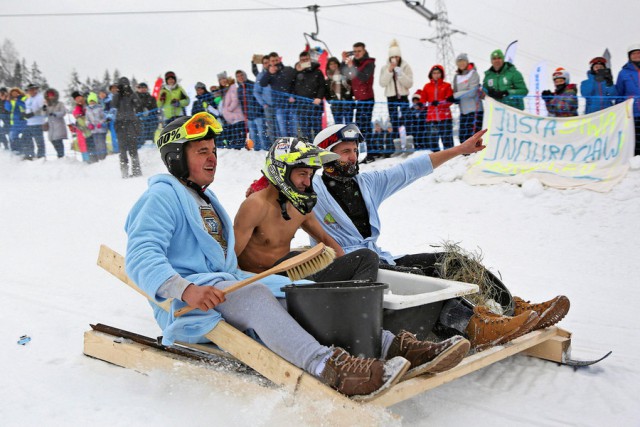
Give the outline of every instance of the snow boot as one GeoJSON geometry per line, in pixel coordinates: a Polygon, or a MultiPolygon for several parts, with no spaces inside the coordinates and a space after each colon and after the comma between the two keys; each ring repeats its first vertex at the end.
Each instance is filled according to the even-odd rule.
{"type": "Polygon", "coordinates": [[[336,347],[326,363],[325,367],[320,375],[320,379],[327,385],[348,396],[369,396],[378,395],[396,383],[409,368],[409,362],[401,357],[397,357],[385,362],[381,360],[370,358],[361,358],[352,356],[342,348],[336,347]]]}
{"type": "Polygon", "coordinates": [[[475,306],[473,314],[466,329],[466,333],[470,340],[472,347],[477,351],[481,351],[489,347],[506,343],[531,331],[536,327],[540,319],[537,313],[533,310],[523,311],[518,315],[513,317],[498,315],[492,312],[487,307],[475,306]]]}
{"type": "Polygon", "coordinates": [[[418,340],[414,334],[403,330],[395,337],[390,346],[387,354],[387,358],[401,356],[407,359],[411,364],[409,371],[405,374],[402,380],[406,380],[419,375],[443,372],[459,364],[470,349],[470,342],[461,336],[457,335],[438,343],[418,340]]]}
{"type": "Polygon", "coordinates": [[[123,163],[120,164],[121,174],[122,178],[125,179],[129,178],[128,165],[129,164],[123,163]]]}
{"type": "Polygon", "coordinates": [[[540,318],[540,320],[534,329],[541,329],[546,328],[555,324],[565,317],[569,310],[570,306],[570,301],[566,296],[560,295],[546,302],[535,304],[531,304],[530,301],[525,301],[514,295],[515,309],[514,315],[518,315],[526,311],[532,310],[536,312],[540,318]]]}
{"type": "Polygon", "coordinates": [[[396,157],[401,155],[403,150],[402,149],[402,142],[400,138],[395,138],[394,140],[393,138],[394,149],[394,153],[391,154],[391,157],[396,157]]]}

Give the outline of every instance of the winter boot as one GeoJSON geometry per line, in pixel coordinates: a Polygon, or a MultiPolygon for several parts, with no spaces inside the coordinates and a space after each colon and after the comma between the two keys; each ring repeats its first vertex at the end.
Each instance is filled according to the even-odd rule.
{"type": "Polygon", "coordinates": [[[131,154],[132,172],[132,176],[134,177],[138,177],[142,176],[138,154],[137,152],[131,154]]]}
{"type": "Polygon", "coordinates": [[[125,179],[129,178],[128,165],[129,164],[123,163],[120,164],[121,174],[122,178],[125,179]]]}
{"type": "Polygon", "coordinates": [[[336,347],[326,363],[325,367],[320,375],[320,379],[327,385],[348,396],[367,396],[378,395],[396,383],[409,368],[409,362],[405,359],[398,357],[386,361],[370,358],[360,358],[352,356],[342,348],[336,347]]]}
{"type": "Polygon", "coordinates": [[[407,359],[411,364],[410,369],[402,379],[405,380],[419,375],[428,374],[433,374],[445,371],[452,368],[460,363],[468,352],[470,348],[470,342],[459,335],[454,336],[444,341],[438,343],[418,340],[414,334],[403,330],[395,337],[390,346],[387,354],[387,358],[401,356],[407,359]]]}
{"type": "Polygon", "coordinates": [[[565,296],[561,295],[545,302],[536,304],[532,304],[528,301],[525,301],[514,295],[515,309],[514,313],[516,316],[526,311],[532,310],[536,312],[540,318],[540,320],[534,329],[542,329],[553,325],[557,323],[566,316],[570,307],[570,300],[565,296]]]}
{"type": "Polygon", "coordinates": [[[402,142],[400,138],[395,138],[394,140],[393,138],[394,149],[394,153],[390,155],[392,156],[390,157],[396,157],[402,154],[402,142]]]}
{"type": "Polygon", "coordinates": [[[470,340],[473,348],[477,351],[481,351],[489,347],[506,343],[531,331],[535,328],[539,321],[539,315],[533,310],[525,311],[514,317],[504,316],[498,315],[492,312],[486,307],[476,306],[473,314],[466,329],[466,333],[470,340]]]}

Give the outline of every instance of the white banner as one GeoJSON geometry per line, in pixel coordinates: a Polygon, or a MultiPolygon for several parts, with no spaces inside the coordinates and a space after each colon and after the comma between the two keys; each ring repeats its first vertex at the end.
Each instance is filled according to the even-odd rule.
{"type": "Polygon", "coordinates": [[[559,188],[584,188],[601,192],[607,192],[625,176],[629,168],[629,159],[633,156],[635,140],[633,116],[633,99],[601,111],[587,115],[566,118],[540,117],[505,105],[487,97],[485,103],[484,128],[489,129],[484,138],[487,148],[478,154],[478,158],[465,174],[464,180],[471,184],[490,184],[504,182],[520,184],[529,179],[536,178],[547,186],[559,188]]]}

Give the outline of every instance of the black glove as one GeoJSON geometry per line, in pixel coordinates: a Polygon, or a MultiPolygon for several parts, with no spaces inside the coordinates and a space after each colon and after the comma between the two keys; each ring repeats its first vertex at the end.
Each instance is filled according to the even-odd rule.
{"type": "Polygon", "coordinates": [[[47,105],[43,105],[42,110],[46,112],[47,110],[47,105]]]}
{"type": "Polygon", "coordinates": [[[33,117],[34,115],[34,113],[28,113],[24,114],[24,117],[28,119],[29,118],[33,117]]]}
{"type": "Polygon", "coordinates": [[[501,99],[505,97],[509,96],[509,92],[507,91],[502,91],[498,92],[500,93],[500,99],[501,99]]]}
{"type": "Polygon", "coordinates": [[[51,117],[55,117],[55,113],[49,113],[50,118],[51,117]]]}
{"type": "Polygon", "coordinates": [[[180,105],[180,101],[176,99],[175,98],[172,102],[171,100],[171,105],[173,105],[175,107],[179,107],[180,105]]]}
{"type": "Polygon", "coordinates": [[[613,84],[613,79],[611,71],[609,68],[605,69],[603,74],[607,86],[612,86],[613,84]]]}
{"type": "Polygon", "coordinates": [[[435,100],[431,102],[430,103],[431,106],[435,106],[439,105],[439,101],[437,100],[435,100]]]}
{"type": "Polygon", "coordinates": [[[450,96],[446,99],[446,101],[451,103],[455,103],[456,100],[454,96],[452,95],[450,96]]]}
{"type": "Polygon", "coordinates": [[[498,99],[498,91],[490,87],[488,88],[487,89],[487,95],[491,97],[491,98],[498,99]]]}
{"type": "Polygon", "coordinates": [[[543,99],[548,99],[552,98],[553,94],[550,90],[546,90],[542,91],[541,95],[543,99]]]}

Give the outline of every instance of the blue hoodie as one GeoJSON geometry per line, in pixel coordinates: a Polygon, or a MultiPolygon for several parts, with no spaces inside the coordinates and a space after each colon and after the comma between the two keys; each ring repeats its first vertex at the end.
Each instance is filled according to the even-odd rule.
{"type": "MultiPolygon", "coordinates": [[[[165,299],[157,295],[159,288],[170,278],[177,274],[195,285],[214,285],[221,281],[235,281],[244,279],[253,275],[239,269],[234,251],[235,242],[232,221],[214,194],[209,190],[205,191],[222,222],[223,232],[229,249],[225,255],[223,249],[205,230],[197,202],[187,188],[176,178],[166,173],[149,178],[149,189],[143,194],[130,211],[125,227],[128,237],[126,257],[126,272],[143,291],[161,304],[165,299]]],[[[174,298],[171,305],[171,313],[167,313],[155,304],[151,304],[158,324],[163,330],[163,344],[171,344],[176,340],[188,342],[202,342],[207,340],[202,337],[223,319],[215,309],[204,312],[196,310],[175,319],[172,312],[186,306],[184,302],[174,298]]],[[[283,297],[280,287],[291,283],[287,277],[275,275],[261,280],[276,296],[283,297]]]]}
{"type": "Polygon", "coordinates": [[[640,117],[640,68],[631,62],[629,61],[623,67],[619,73],[616,84],[617,91],[620,96],[629,98],[634,96],[634,117],[640,117]]]}
{"type": "Polygon", "coordinates": [[[433,169],[430,157],[426,155],[418,155],[386,170],[360,173],[354,178],[358,184],[369,215],[369,220],[371,227],[371,236],[365,239],[361,235],[354,224],[327,189],[322,179],[315,179],[313,185],[317,195],[317,203],[314,208],[313,212],[325,230],[347,253],[363,248],[367,248],[376,252],[381,260],[393,265],[395,259],[404,255],[395,256],[381,249],[376,243],[380,235],[381,225],[378,210],[381,203],[395,193],[418,179],[431,173],[433,169]]]}

